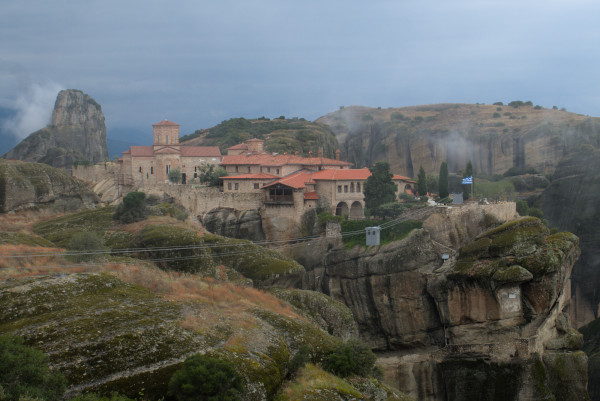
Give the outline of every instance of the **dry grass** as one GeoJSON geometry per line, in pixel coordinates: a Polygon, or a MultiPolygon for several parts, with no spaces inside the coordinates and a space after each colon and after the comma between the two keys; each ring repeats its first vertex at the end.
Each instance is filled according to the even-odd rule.
{"type": "Polygon", "coordinates": [[[0,230],[10,232],[20,232],[32,234],[32,226],[39,221],[62,216],[64,213],[55,211],[50,208],[46,208],[38,210],[26,210],[8,213],[0,213],[0,230]]]}
{"type": "Polygon", "coordinates": [[[264,309],[290,318],[305,319],[295,313],[290,305],[268,293],[251,287],[238,286],[232,283],[219,281],[198,275],[162,270],[147,262],[139,261],[132,263],[86,263],[76,264],[66,260],[61,256],[51,256],[11,259],[2,257],[2,255],[31,253],[38,254],[51,252],[61,253],[63,249],[44,248],[6,245],[0,247],[0,280],[49,274],[83,272],[101,272],[114,275],[125,282],[142,286],[159,295],[166,300],[188,304],[187,310],[182,320],[183,327],[201,331],[206,330],[218,323],[225,323],[234,328],[243,328],[255,323],[255,318],[246,311],[252,308],[264,309]]]}

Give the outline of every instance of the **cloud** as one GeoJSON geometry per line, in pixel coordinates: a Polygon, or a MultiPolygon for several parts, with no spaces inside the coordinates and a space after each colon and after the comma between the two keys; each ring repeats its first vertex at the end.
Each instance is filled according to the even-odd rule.
{"type": "Polygon", "coordinates": [[[63,87],[56,83],[51,82],[43,85],[35,84],[31,84],[26,92],[18,95],[11,108],[16,111],[14,117],[6,120],[2,123],[2,131],[12,135],[20,140],[23,139],[33,132],[42,128],[49,124],[55,101],[58,93],[63,87]]]}

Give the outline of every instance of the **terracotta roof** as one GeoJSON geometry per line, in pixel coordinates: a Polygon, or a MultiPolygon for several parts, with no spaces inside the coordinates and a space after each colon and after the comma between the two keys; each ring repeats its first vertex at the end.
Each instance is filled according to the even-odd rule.
{"type": "Polygon", "coordinates": [[[155,126],[179,126],[179,124],[177,124],[166,119],[158,123],[152,125],[155,126]]]}
{"type": "Polygon", "coordinates": [[[154,156],[154,151],[153,146],[131,146],[130,148],[131,156],[140,157],[150,157],[154,156]]]}
{"type": "Polygon", "coordinates": [[[227,150],[244,150],[248,149],[248,147],[246,143],[241,143],[227,148],[227,150]]]}
{"type": "Polygon", "coordinates": [[[180,150],[181,152],[181,156],[190,157],[222,157],[220,150],[218,146],[182,146],[180,150]]]}
{"type": "Polygon", "coordinates": [[[362,169],[327,169],[316,172],[312,175],[312,180],[366,180],[372,174],[368,168],[364,168],[362,169]]]}
{"type": "Polygon", "coordinates": [[[399,175],[394,174],[392,178],[394,180],[400,180],[409,182],[414,183],[416,183],[417,182],[411,179],[411,178],[399,175]]]}
{"type": "Polygon", "coordinates": [[[268,184],[263,187],[264,188],[270,187],[279,184],[290,187],[296,189],[300,189],[305,188],[305,183],[309,181],[313,172],[309,170],[301,170],[290,174],[278,180],[268,184]]]}
{"type": "Polygon", "coordinates": [[[304,199],[307,200],[318,200],[319,198],[319,197],[316,191],[312,191],[314,192],[305,192],[304,195],[304,199]]]}
{"type": "Polygon", "coordinates": [[[318,166],[322,165],[333,166],[351,166],[352,163],[321,157],[303,157],[295,155],[289,155],[281,154],[277,155],[267,154],[241,154],[239,155],[230,155],[224,156],[222,163],[224,165],[252,165],[275,166],[291,165],[308,166],[318,166]]]}
{"type": "Polygon", "coordinates": [[[222,179],[252,179],[269,180],[278,179],[279,177],[274,175],[262,173],[257,173],[255,174],[246,174],[227,176],[222,177],[222,179]]]}

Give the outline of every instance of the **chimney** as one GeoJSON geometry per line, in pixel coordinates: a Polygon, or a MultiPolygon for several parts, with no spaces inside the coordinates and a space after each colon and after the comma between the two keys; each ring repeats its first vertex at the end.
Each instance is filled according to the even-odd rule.
{"type": "Polygon", "coordinates": [[[323,153],[322,149],[319,149],[318,152],[318,157],[321,158],[323,157],[323,153]]]}
{"type": "Polygon", "coordinates": [[[335,155],[336,160],[338,160],[339,162],[340,158],[340,150],[338,150],[340,149],[336,150],[336,157],[335,155]]]}

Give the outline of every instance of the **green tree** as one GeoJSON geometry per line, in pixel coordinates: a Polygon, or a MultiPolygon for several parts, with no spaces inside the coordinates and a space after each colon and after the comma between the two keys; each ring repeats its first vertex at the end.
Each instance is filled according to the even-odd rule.
{"type": "Polygon", "coordinates": [[[171,183],[180,184],[182,181],[182,174],[180,169],[170,169],[168,173],[168,178],[171,183]]]}
{"type": "Polygon", "coordinates": [[[112,219],[119,220],[123,223],[130,223],[142,220],[146,217],[146,196],[144,192],[130,192],[123,198],[123,202],[118,206],[112,219]]]}
{"type": "Polygon", "coordinates": [[[439,186],[438,188],[439,181],[439,177],[433,174],[427,174],[426,176],[427,190],[428,192],[433,193],[438,193],[439,191],[439,186]]]}
{"type": "Polygon", "coordinates": [[[449,196],[448,170],[448,167],[446,161],[443,161],[440,167],[439,174],[439,180],[438,184],[439,192],[439,197],[441,198],[445,198],[449,196]]]}
{"type": "Polygon", "coordinates": [[[48,368],[48,357],[42,352],[34,348],[25,345],[23,339],[19,337],[0,336],[0,388],[3,392],[2,401],[17,401],[24,398],[37,399],[47,401],[57,401],[61,399],[66,388],[66,380],[60,372],[52,371],[48,368]]]}
{"type": "Polygon", "coordinates": [[[174,373],[169,382],[169,395],[174,397],[179,401],[232,401],[241,400],[244,392],[243,380],[241,376],[235,369],[234,365],[228,362],[198,354],[196,354],[186,359],[181,369],[174,373]]]}
{"type": "Polygon", "coordinates": [[[224,168],[216,166],[213,164],[205,164],[198,167],[200,172],[198,178],[200,182],[209,186],[220,186],[224,183],[222,178],[228,175],[227,171],[224,168]]]}
{"type": "Polygon", "coordinates": [[[392,180],[393,175],[391,174],[389,164],[386,162],[377,162],[371,169],[370,167],[371,175],[365,183],[364,188],[365,207],[370,210],[373,210],[383,204],[393,202],[395,199],[395,193],[396,187],[392,180]]]}
{"type": "Polygon", "coordinates": [[[427,194],[427,183],[426,174],[424,168],[420,165],[419,172],[417,178],[417,190],[418,196],[426,196],[427,194]]]}
{"type": "MultiPolygon", "coordinates": [[[[474,184],[466,184],[464,185],[463,186],[463,196],[464,200],[468,200],[470,198],[471,192],[474,188],[474,184]]],[[[473,175],[473,168],[471,160],[470,159],[467,163],[465,173],[463,174],[463,178],[470,177],[474,176],[473,175]]]]}

